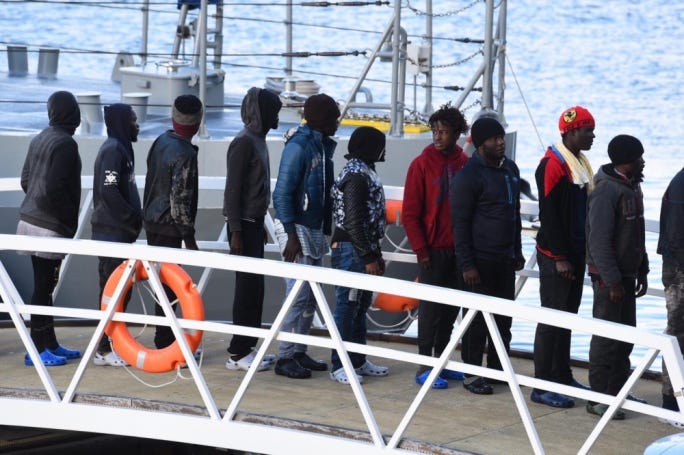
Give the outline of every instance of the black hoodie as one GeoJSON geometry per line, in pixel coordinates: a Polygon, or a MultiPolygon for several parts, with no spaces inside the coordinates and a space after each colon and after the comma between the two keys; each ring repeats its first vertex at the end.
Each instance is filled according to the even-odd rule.
{"type": "Polygon", "coordinates": [[[46,128],[31,141],[21,174],[21,185],[26,195],[20,207],[20,219],[30,224],[50,230],[64,237],[73,237],[77,229],[81,192],[81,161],[77,144],[72,136],[80,123],[80,110],[76,99],[70,92],[60,91],[51,94],[47,104],[50,126],[46,128]]]}
{"type": "Polygon", "coordinates": [[[104,107],[104,116],[108,137],[99,150],[94,167],[93,196],[93,211],[91,219],[92,239],[133,243],[137,238],[142,226],[142,209],[134,172],[134,156],[131,139],[132,108],[126,104],[115,104],[104,107]]]}

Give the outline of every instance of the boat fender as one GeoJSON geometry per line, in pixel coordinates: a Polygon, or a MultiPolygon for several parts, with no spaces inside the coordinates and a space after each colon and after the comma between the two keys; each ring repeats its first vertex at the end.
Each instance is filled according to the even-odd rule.
{"type": "MultiPolygon", "coordinates": [[[[419,300],[409,297],[383,293],[378,293],[373,304],[375,307],[388,312],[406,312],[415,309],[419,304],[419,300]]],[[[414,282],[418,282],[418,278],[416,278],[414,282]]]]}
{"type": "MultiPolygon", "coordinates": [[[[111,338],[114,351],[131,365],[146,372],[157,373],[172,371],[186,362],[177,340],[170,345],[162,349],[151,349],[141,344],[133,337],[124,321],[110,321],[105,329],[106,334],[111,338]]],[[[183,319],[203,321],[205,317],[203,301],[190,276],[178,264],[162,263],[159,268],[159,275],[160,281],[171,289],[177,297],[180,305],[183,319]]],[[[116,304],[116,311],[123,311],[124,297],[130,290],[133,284],[133,278],[129,278],[122,293],[122,298],[115,302],[111,301],[113,294],[129,262],[125,261],[111,274],[104,288],[101,303],[101,309],[105,310],[109,304],[116,304]]],[[[195,330],[188,330],[184,333],[190,349],[193,353],[199,346],[204,332],[195,330]]],[[[148,274],[141,262],[136,263],[135,280],[143,281],[148,279],[148,274]]]]}
{"type": "Polygon", "coordinates": [[[385,201],[386,216],[386,220],[388,224],[392,224],[401,225],[401,214],[403,202],[402,200],[397,200],[389,199],[385,201]]]}

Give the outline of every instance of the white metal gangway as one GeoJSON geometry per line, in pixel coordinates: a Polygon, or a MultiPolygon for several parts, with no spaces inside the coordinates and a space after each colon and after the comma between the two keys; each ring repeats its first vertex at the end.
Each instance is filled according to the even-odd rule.
{"type": "MultiPolygon", "coordinates": [[[[675,391],[684,391],[684,363],[676,338],[665,335],[648,333],[635,328],[542,308],[511,304],[499,299],[385,277],[375,277],[330,269],[226,255],[218,252],[169,249],[136,244],[117,244],[117,254],[135,261],[142,261],[150,274],[150,282],[166,314],[166,318],[114,312],[113,306],[105,311],[58,307],[39,307],[24,304],[4,266],[0,267],[0,311],[10,313],[15,328],[18,333],[27,351],[36,358],[37,353],[22,319],[27,314],[41,314],[98,321],[97,326],[67,388],[59,391],[48,370],[38,362],[35,366],[48,399],[0,396],[4,412],[0,414],[0,424],[52,428],[127,435],[223,447],[261,453],[283,453],[284,444],[289,452],[320,453],[331,448],[363,454],[411,451],[402,447],[406,430],[414,420],[438,373],[444,367],[508,382],[514,402],[534,452],[545,452],[520,386],[535,387],[608,404],[610,408],[588,435],[578,453],[588,453],[616,410],[622,408],[643,414],[684,422],[684,415],[655,406],[624,400],[638,379],[661,353],[669,372],[675,391]],[[348,356],[340,355],[370,437],[369,442],[314,432],[256,424],[234,419],[246,392],[256,376],[255,368],[246,373],[228,406],[220,408],[182,334],[182,330],[202,330],[206,333],[241,334],[262,338],[254,367],[277,340],[286,340],[343,352],[352,351],[411,364],[432,366],[434,371],[417,393],[398,424],[389,434],[381,432],[372,407],[352,370],[348,356]],[[340,341],[322,286],[341,285],[421,299],[429,296],[430,300],[482,312],[503,366],[503,372],[450,360],[449,356],[477,312],[469,311],[458,326],[442,357],[434,358],[378,346],[362,345],[340,341]],[[162,412],[78,402],[75,398],[87,366],[108,320],[157,325],[168,324],[178,340],[206,412],[202,415],[179,412],[162,412]],[[557,326],[629,342],[646,348],[625,386],[615,397],[548,382],[515,371],[494,322],[495,314],[557,326]],[[212,270],[236,270],[298,280],[297,284],[286,298],[270,329],[256,329],[215,322],[180,319],[174,315],[153,266],[153,262],[170,262],[212,270]],[[323,321],[331,337],[307,336],[279,332],[280,325],[297,292],[305,282],[313,289],[323,321]]],[[[97,257],[111,255],[111,243],[85,240],[39,238],[0,233],[0,250],[38,250],[97,257]]],[[[684,399],[680,392],[677,397],[680,409],[684,409],[684,399]]],[[[204,188],[217,184],[203,179],[204,188]]]]}

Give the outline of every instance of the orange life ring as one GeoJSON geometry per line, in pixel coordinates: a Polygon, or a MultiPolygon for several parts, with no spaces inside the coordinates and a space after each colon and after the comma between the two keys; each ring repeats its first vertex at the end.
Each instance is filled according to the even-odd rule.
{"type": "MultiPolygon", "coordinates": [[[[121,321],[110,321],[105,329],[106,334],[111,338],[114,350],[131,365],[144,371],[156,373],[172,371],[185,362],[185,360],[177,340],[170,345],[162,349],[150,349],[140,344],[131,334],[125,322],[121,321]]],[[[205,317],[203,301],[190,276],[178,264],[162,263],[159,272],[160,281],[168,286],[176,295],[180,305],[183,319],[188,319],[202,321],[205,317]]],[[[100,309],[105,310],[109,304],[115,290],[127,265],[127,261],[119,266],[110,276],[104,288],[100,309]]],[[[185,336],[191,351],[196,351],[202,339],[203,331],[186,331],[185,336]]],[[[138,261],[136,266],[135,279],[140,281],[149,279],[143,263],[138,261]]],[[[132,278],[127,281],[122,296],[131,290],[133,282],[132,278]]],[[[120,298],[116,303],[116,311],[123,311],[124,298],[120,298]]]]}
{"type": "MultiPolygon", "coordinates": [[[[419,300],[409,297],[383,293],[378,293],[373,304],[376,307],[389,312],[401,312],[410,311],[416,308],[419,304],[419,300]]],[[[414,280],[418,283],[418,277],[414,280]]]]}
{"type": "Polygon", "coordinates": [[[396,200],[388,199],[385,203],[386,215],[386,219],[387,223],[392,224],[401,224],[401,216],[403,201],[401,200],[396,200]]]}

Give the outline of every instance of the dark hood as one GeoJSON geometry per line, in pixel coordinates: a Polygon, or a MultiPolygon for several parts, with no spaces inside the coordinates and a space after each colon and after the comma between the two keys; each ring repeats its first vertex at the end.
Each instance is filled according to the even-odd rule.
{"type": "Polygon", "coordinates": [[[256,87],[251,87],[243,99],[241,107],[241,118],[246,128],[258,134],[266,134],[272,128],[280,110],[282,105],[277,95],[274,94],[265,89],[261,89],[256,87]]]}
{"type": "Polygon", "coordinates": [[[47,104],[49,123],[50,126],[59,126],[74,131],[80,124],[81,115],[79,106],[77,101],[73,94],[67,91],[59,91],[52,94],[49,98],[47,104]]]}
{"type": "Polygon", "coordinates": [[[104,119],[108,136],[114,138],[130,147],[131,145],[131,124],[133,111],[130,105],[121,103],[117,103],[104,107],[104,119]]]}

